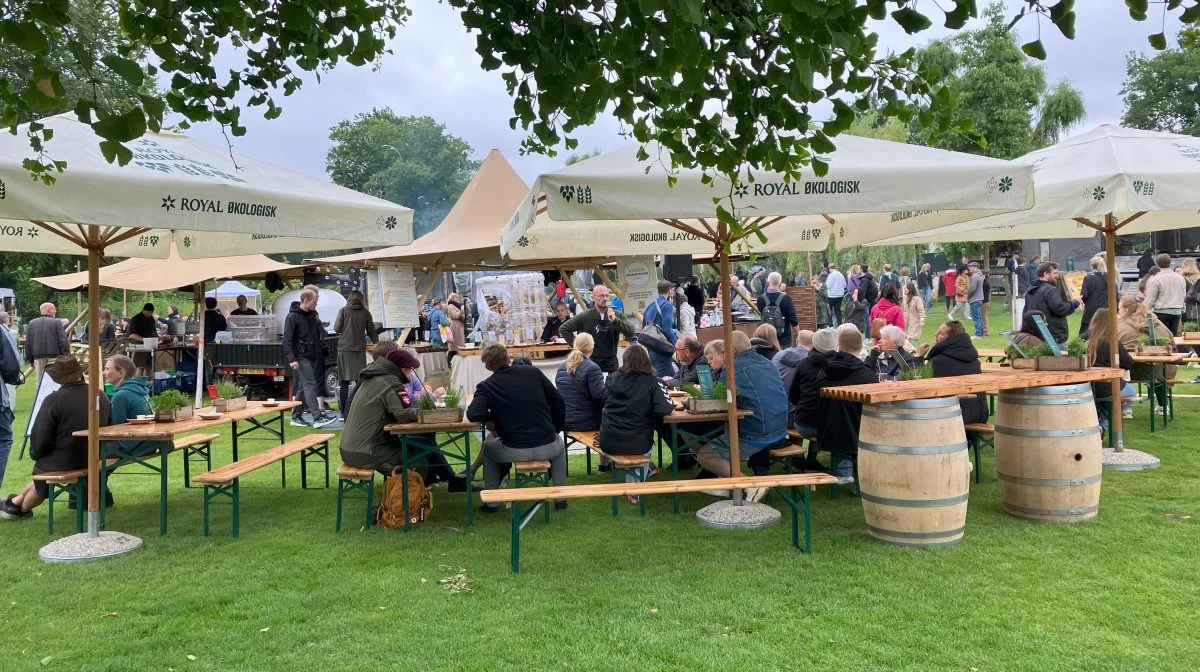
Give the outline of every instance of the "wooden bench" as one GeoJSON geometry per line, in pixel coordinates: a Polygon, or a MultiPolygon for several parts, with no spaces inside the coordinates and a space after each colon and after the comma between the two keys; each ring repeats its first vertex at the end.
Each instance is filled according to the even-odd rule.
{"type": "Polygon", "coordinates": [[[240,530],[240,477],[279,461],[283,467],[282,487],[286,487],[286,458],[297,454],[301,455],[301,466],[302,488],[307,488],[307,463],[313,457],[325,463],[325,488],[329,486],[328,453],[328,442],[335,438],[335,434],[309,434],[195,477],[194,482],[204,485],[204,535],[209,536],[209,518],[211,501],[218,496],[229,496],[232,501],[232,536],[238,538],[240,530]]]}
{"type": "MultiPolygon", "coordinates": [[[[512,487],[519,488],[530,486],[540,486],[547,487],[551,485],[550,475],[551,463],[547,460],[527,460],[513,463],[514,478],[510,482],[512,487]]],[[[548,524],[550,520],[550,512],[549,499],[536,504],[531,514],[539,507],[543,507],[544,517],[544,522],[548,524]]]]}
{"type": "Polygon", "coordinates": [[[534,513],[536,508],[525,517],[521,515],[520,502],[578,498],[615,497],[630,495],[675,494],[716,489],[785,488],[790,490],[790,494],[782,491],[778,493],[791,510],[792,544],[806,554],[811,552],[811,502],[810,491],[818,485],[837,483],[835,476],[824,473],[803,473],[768,476],[743,476],[726,478],[631,482],[526,489],[508,488],[482,490],[481,500],[486,503],[512,503],[511,546],[511,564],[513,573],[518,573],[520,565],[520,533],[534,513]],[[802,507],[804,516],[804,546],[800,545],[799,526],[799,512],[802,507]]]}
{"type": "MultiPolygon", "coordinates": [[[[570,432],[571,437],[576,441],[586,446],[589,453],[594,452],[609,463],[611,481],[616,482],[624,475],[633,476],[638,482],[645,482],[651,463],[648,452],[646,455],[633,455],[609,454],[602,451],[599,446],[599,432],[570,432]]],[[[611,501],[612,513],[614,517],[618,515],[619,496],[612,496],[611,501]]],[[[645,504],[638,499],[640,515],[645,516],[645,504]]],[[[590,456],[589,458],[589,474],[590,472],[590,456]]]]}
{"type": "Polygon", "coordinates": [[[54,504],[57,498],[65,492],[75,496],[76,502],[76,532],[83,533],[84,519],[83,514],[85,507],[87,469],[72,470],[39,473],[33,475],[33,481],[46,482],[48,487],[47,506],[48,533],[54,535],[54,504]]]}
{"type": "Polygon", "coordinates": [[[340,532],[343,514],[343,502],[346,494],[352,492],[360,492],[364,494],[366,502],[366,511],[364,527],[368,529],[373,526],[374,504],[373,498],[375,470],[368,468],[355,467],[343,464],[335,471],[339,480],[338,485],[335,532],[340,532]]]}
{"type": "Polygon", "coordinates": [[[964,426],[974,454],[974,463],[975,481],[977,484],[981,483],[981,471],[982,473],[980,452],[982,445],[986,444],[994,449],[994,441],[995,429],[994,425],[986,423],[969,423],[964,426]]]}
{"type": "Polygon", "coordinates": [[[191,488],[190,465],[194,458],[199,458],[193,461],[204,463],[206,470],[211,470],[211,442],[220,438],[220,434],[194,434],[177,439],[172,442],[172,451],[186,451],[183,457],[184,477],[184,488],[191,488]]]}

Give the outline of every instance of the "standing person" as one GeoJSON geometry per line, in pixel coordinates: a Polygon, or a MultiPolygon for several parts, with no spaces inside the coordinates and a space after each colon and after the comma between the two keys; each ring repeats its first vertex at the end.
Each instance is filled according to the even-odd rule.
{"type": "Polygon", "coordinates": [[[1005,263],[1006,279],[1007,285],[1006,289],[1007,305],[1011,305],[1011,301],[1018,297],[1025,288],[1025,282],[1019,275],[1022,268],[1022,260],[1019,254],[1013,253],[1006,259],[1005,263]]]}
{"type": "Polygon", "coordinates": [[[1082,284],[1080,297],[1084,308],[1082,319],[1079,330],[1079,336],[1085,339],[1089,338],[1089,329],[1093,315],[1100,309],[1108,306],[1107,276],[1105,259],[1099,255],[1095,255],[1090,261],[1090,271],[1085,277],[1082,284]]]}
{"type": "MultiPolygon", "coordinates": [[[[450,323],[451,340],[448,350],[448,365],[452,363],[454,359],[458,354],[460,347],[465,344],[466,331],[466,313],[461,295],[457,292],[450,294],[446,301],[445,310],[450,323]]],[[[569,306],[563,301],[559,305],[566,305],[569,313],[569,306]]]]}
{"type": "Polygon", "coordinates": [[[869,333],[869,322],[868,324],[870,305],[865,299],[860,298],[860,289],[853,289],[850,294],[850,299],[847,305],[845,316],[844,324],[852,325],[862,333],[869,333]]]}
{"type": "Polygon", "coordinates": [[[1066,317],[1075,311],[1079,305],[1079,300],[1068,301],[1060,290],[1058,282],[1059,278],[1058,265],[1052,261],[1040,264],[1038,282],[1031,287],[1026,297],[1023,315],[1039,312],[1044,316],[1048,329],[1060,347],[1065,347],[1069,334],[1066,317]]]}
{"type": "Polygon", "coordinates": [[[837,268],[836,264],[830,263],[828,275],[823,285],[826,293],[830,316],[829,322],[831,326],[841,325],[842,321],[842,302],[848,287],[847,279],[837,268]]]}
{"type": "MultiPolygon", "coordinates": [[[[660,419],[672,413],[673,407],[662,381],[657,377],[655,368],[646,349],[639,344],[633,344],[626,350],[621,368],[605,380],[602,419],[599,432],[599,447],[604,453],[616,455],[648,455],[654,444],[654,430],[660,419]]],[[[657,473],[657,469],[647,466],[641,480],[649,480],[657,473]]],[[[639,480],[627,472],[626,481],[633,482],[639,480]]],[[[638,503],[638,496],[629,496],[631,503],[638,503]]]]}
{"type": "Polygon", "coordinates": [[[917,289],[924,304],[924,311],[928,312],[931,308],[931,302],[933,286],[933,276],[930,263],[924,263],[917,275],[917,289]]]}
{"type": "Polygon", "coordinates": [[[310,289],[303,289],[298,304],[293,306],[285,321],[283,344],[285,358],[293,372],[293,386],[304,404],[294,409],[291,422],[292,426],[322,428],[336,420],[322,412],[318,399],[320,395],[318,389],[322,381],[317,378],[318,367],[325,359],[323,338],[324,332],[317,310],[318,294],[310,289]],[[302,416],[306,407],[313,418],[311,424],[302,416]]]}
{"type": "Polygon", "coordinates": [[[808,280],[802,271],[797,270],[793,280],[793,286],[800,287],[808,286],[809,283],[808,280]]]}
{"type": "Polygon", "coordinates": [[[351,383],[357,384],[361,379],[361,373],[366,366],[366,342],[377,342],[378,335],[372,314],[365,308],[363,294],[355,289],[349,293],[346,305],[340,309],[334,323],[334,330],[338,337],[339,407],[343,421],[347,420],[350,404],[349,400],[351,383]]]}
{"type": "Polygon", "coordinates": [[[228,331],[228,326],[227,321],[217,308],[218,304],[217,299],[213,297],[205,297],[205,304],[206,309],[204,315],[204,340],[207,345],[215,342],[217,332],[228,331]]]}
{"type": "Polygon", "coordinates": [[[1187,295],[1185,302],[1185,311],[1183,317],[1183,322],[1197,322],[1200,317],[1200,309],[1197,302],[1200,298],[1200,290],[1196,290],[1200,279],[1200,268],[1194,258],[1188,257],[1179,266],[1180,272],[1186,281],[1187,295]]]}
{"type": "Polygon", "coordinates": [[[34,367],[36,379],[40,385],[44,372],[50,363],[60,356],[68,354],[69,345],[65,329],[56,317],[57,309],[53,303],[46,302],[40,305],[39,310],[40,315],[28,323],[26,330],[26,355],[28,360],[34,367]]]}
{"type": "Polygon", "coordinates": [[[978,263],[972,260],[968,266],[969,274],[966,300],[970,310],[970,318],[974,324],[975,338],[984,336],[984,328],[982,312],[982,308],[984,297],[984,279],[978,263]]]}
{"type": "MultiPolygon", "coordinates": [[[[59,389],[45,397],[31,431],[28,452],[34,461],[33,474],[86,468],[88,463],[88,438],[74,435],[88,429],[88,406],[90,402],[87,384],[84,380],[84,369],[74,357],[68,354],[57,357],[45,372],[60,385],[59,389]]],[[[32,509],[48,498],[49,484],[44,481],[32,481],[18,494],[8,496],[0,505],[0,518],[17,519],[32,517],[32,509]]],[[[105,426],[109,423],[110,405],[106,395],[99,395],[99,426],[105,426]]]]}
{"type": "Polygon", "coordinates": [[[1148,247],[1139,258],[1137,262],[1138,276],[1140,279],[1149,273],[1150,269],[1155,266],[1155,261],[1152,252],[1152,248],[1148,247]]]}
{"type": "Polygon", "coordinates": [[[430,344],[437,347],[447,346],[445,337],[443,335],[443,328],[445,331],[445,336],[449,337],[451,333],[450,328],[450,321],[445,311],[443,299],[439,298],[434,298],[429,309],[429,322],[430,344]]]}
{"type": "MultiPolygon", "coordinates": [[[[466,414],[471,422],[492,423],[496,432],[483,441],[484,488],[491,489],[499,487],[502,479],[507,476],[512,462],[534,460],[548,460],[551,464],[551,480],[555,486],[566,485],[566,450],[560,434],[565,424],[565,403],[555,387],[535,366],[511,366],[507,349],[504,345],[493,344],[484,349],[481,355],[482,364],[493,374],[478,384],[466,414]]],[[[497,505],[483,504],[482,511],[495,514],[499,509],[497,505]]],[[[567,508],[565,500],[555,501],[555,509],[567,508]]]]}
{"type": "Polygon", "coordinates": [[[852,291],[860,288],[860,286],[862,275],[862,266],[855,264],[850,267],[847,279],[847,291],[852,291]]]}
{"type": "Polygon", "coordinates": [[[1170,272],[1171,257],[1164,253],[1155,256],[1155,263],[1161,270],[1148,281],[1144,303],[1174,335],[1179,333],[1180,318],[1184,310],[1187,291],[1186,282],[1182,275],[1170,272]]]}
{"type": "MultiPolygon", "coordinates": [[[[100,336],[100,341],[115,340],[116,336],[116,327],[113,322],[112,313],[107,309],[101,308],[99,312],[99,322],[100,336]]],[[[81,339],[84,343],[87,343],[91,326],[89,323],[84,329],[81,339]]]]}
{"type": "Polygon", "coordinates": [[[764,294],[757,299],[757,308],[764,324],[768,324],[776,329],[776,335],[781,349],[789,347],[792,343],[794,330],[798,328],[798,322],[793,301],[783,290],[783,278],[778,272],[771,272],[767,279],[767,288],[764,294]]]}
{"type": "Polygon", "coordinates": [[[609,290],[604,284],[594,286],[591,295],[593,306],[571,318],[559,328],[559,334],[569,344],[573,344],[576,333],[590,333],[595,343],[591,359],[598,364],[604,373],[616,372],[618,360],[618,342],[622,336],[630,340],[634,335],[633,330],[626,321],[623,314],[609,305],[609,290]]]}
{"type": "Polygon", "coordinates": [[[1041,263],[1040,256],[1035,255],[1030,259],[1028,263],[1024,268],[1026,276],[1026,294],[1038,282],[1040,277],[1039,270],[1041,263]]]}
{"type": "MultiPolygon", "coordinates": [[[[838,478],[839,484],[849,484],[854,482],[854,465],[858,448],[858,438],[863,404],[819,397],[818,410],[818,441],[820,449],[830,452],[834,475],[838,478]]],[[[845,325],[837,330],[837,351],[828,358],[816,378],[817,393],[828,387],[874,383],[878,381],[877,372],[866,366],[858,356],[863,347],[863,335],[857,330],[845,325]]]]}
{"type": "Polygon", "coordinates": [[[681,338],[684,335],[696,336],[696,311],[688,301],[684,293],[677,291],[674,300],[677,318],[677,331],[681,338]]]}
{"type": "Polygon", "coordinates": [[[818,275],[814,283],[814,298],[816,323],[819,329],[828,326],[830,322],[830,306],[825,282],[827,278],[827,274],[823,273],[818,275]]]}
{"type": "MultiPolygon", "coordinates": [[[[157,338],[158,334],[154,312],[154,305],[150,303],[145,303],[141,312],[137,313],[130,318],[125,336],[129,339],[136,342],[142,342],[147,338],[157,338]]],[[[152,352],[140,351],[134,353],[133,360],[137,369],[147,376],[153,376],[152,352]]]]}
{"type": "Polygon", "coordinates": [[[258,315],[257,311],[248,307],[248,298],[244,295],[240,295],[236,297],[237,308],[229,312],[229,316],[254,316],[258,315]]]}
{"type": "Polygon", "coordinates": [[[704,313],[705,291],[698,276],[693,275],[689,284],[686,286],[685,291],[687,302],[692,308],[695,315],[700,315],[704,313]]]}
{"type": "Polygon", "coordinates": [[[864,264],[862,267],[862,273],[859,282],[859,297],[867,301],[869,307],[873,306],[879,297],[879,285],[870,269],[869,265],[864,264]]]}
{"type": "Polygon", "coordinates": [[[910,281],[907,295],[903,302],[904,321],[907,340],[911,347],[916,348],[920,339],[926,320],[925,299],[918,295],[918,290],[915,284],[910,281]]]}
{"type": "Polygon", "coordinates": [[[989,319],[988,315],[990,308],[990,299],[992,292],[990,279],[988,274],[985,269],[982,273],[982,279],[983,293],[981,311],[983,322],[983,331],[985,336],[989,334],[989,319]]]}
{"type": "Polygon", "coordinates": [[[898,281],[898,288],[900,292],[900,297],[902,302],[906,301],[909,284],[912,280],[910,273],[910,269],[908,266],[904,266],[900,269],[900,273],[898,281]]]}
{"type": "Polygon", "coordinates": [[[958,272],[956,268],[950,267],[941,275],[941,287],[947,314],[950,314],[954,306],[954,299],[956,288],[958,272]]]}
{"type": "Polygon", "coordinates": [[[21,363],[17,341],[9,329],[9,314],[0,309],[0,486],[2,486],[6,468],[13,441],[13,428],[15,397],[16,393],[15,386],[21,384],[21,363]]]}
{"type": "Polygon", "coordinates": [[[886,323],[904,329],[906,324],[904,316],[904,310],[900,304],[899,294],[897,285],[893,282],[883,286],[880,299],[871,309],[869,314],[871,322],[878,318],[884,319],[886,323]]]}
{"type": "Polygon", "coordinates": [[[889,285],[897,285],[899,289],[904,286],[899,280],[897,275],[893,271],[893,266],[889,263],[885,263],[882,268],[882,272],[878,278],[878,282],[880,295],[882,296],[883,288],[889,285]]]}
{"type": "Polygon", "coordinates": [[[674,284],[671,280],[659,280],[657,285],[658,297],[645,309],[642,323],[643,327],[653,324],[657,325],[670,344],[671,353],[652,351],[648,353],[659,376],[674,376],[674,369],[672,361],[674,346],[678,339],[678,335],[674,327],[675,322],[674,307],[671,300],[674,284]]]}

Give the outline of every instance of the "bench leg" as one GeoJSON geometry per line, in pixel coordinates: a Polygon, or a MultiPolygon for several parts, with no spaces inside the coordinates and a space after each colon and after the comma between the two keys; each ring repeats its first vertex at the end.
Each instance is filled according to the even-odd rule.
{"type": "MultiPolygon", "coordinates": [[[[614,495],[611,499],[611,511],[614,518],[618,516],[618,498],[614,495]]],[[[615,468],[615,465],[610,465],[610,481],[616,484],[618,475],[620,471],[619,469],[615,468]]]]}
{"type": "Polygon", "coordinates": [[[191,488],[191,480],[190,465],[194,458],[201,458],[196,462],[203,462],[206,471],[211,471],[211,441],[186,448],[184,458],[184,488],[191,488]]]}
{"type": "Polygon", "coordinates": [[[811,530],[811,487],[802,485],[803,495],[804,537],[804,546],[800,545],[799,525],[800,503],[801,497],[796,486],[791,486],[788,493],[780,492],[780,496],[791,509],[792,529],[792,545],[806,554],[811,554],[812,545],[811,530]]]}
{"type": "Polygon", "coordinates": [[[160,536],[165,536],[167,533],[168,511],[168,460],[169,452],[160,450],[160,536]]]}
{"type": "Polygon", "coordinates": [[[234,479],[231,484],[223,485],[204,485],[204,505],[203,528],[204,536],[209,536],[210,530],[210,507],[212,500],[219,496],[226,496],[232,499],[232,536],[238,539],[240,532],[240,479],[234,479]]]}
{"type": "Polygon", "coordinates": [[[349,492],[356,491],[363,493],[366,503],[366,514],[364,524],[364,530],[372,527],[373,491],[374,476],[370,480],[362,479],[339,479],[338,490],[335,532],[340,532],[342,523],[344,502],[349,492]]]}
{"type": "Polygon", "coordinates": [[[84,513],[85,508],[84,504],[87,488],[86,484],[88,479],[82,478],[75,484],[76,492],[76,498],[77,504],[75,518],[76,516],[76,533],[83,533],[85,530],[84,522],[85,518],[84,513]]]}
{"type": "Polygon", "coordinates": [[[521,525],[520,502],[513,502],[512,512],[511,533],[511,569],[514,574],[519,573],[520,569],[520,539],[521,525]]]}
{"type": "Polygon", "coordinates": [[[325,478],[325,487],[329,488],[328,449],[328,443],[326,442],[305,450],[300,454],[302,485],[302,489],[307,489],[307,464],[313,457],[318,458],[314,461],[322,462],[324,466],[325,478]]]}
{"type": "Polygon", "coordinates": [[[340,479],[338,489],[336,506],[335,527],[335,533],[340,532],[342,520],[344,494],[347,488],[348,482],[340,479]]]}

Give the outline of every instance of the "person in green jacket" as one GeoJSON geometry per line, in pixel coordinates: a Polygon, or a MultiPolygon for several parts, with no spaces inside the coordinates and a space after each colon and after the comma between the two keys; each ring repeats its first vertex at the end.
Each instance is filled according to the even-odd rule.
{"type": "MultiPolygon", "coordinates": [[[[103,371],[104,380],[115,388],[110,400],[111,408],[111,425],[123,424],[142,415],[153,414],[149,401],[150,391],[147,379],[143,377],[135,377],[136,368],[134,362],[129,358],[120,354],[109,357],[106,361],[103,371]]],[[[107,443],[107,449],[111,455],[147,455],[169,447],[165,442],[159,442],[126,440],[107,443]]]]}
{"type": "Polygon", "coordinates": [[[414,355],[404,350],[397,349],[390,352],[384,357],[378,357],[362,370],[360,382],[355,391],[340,443],[340,451],[343,462],[347,465],[374,469],[388,475],[401,461],[401,443],[384,429],[385,425],[393,422],[410,423],[417,421],[416,401],[406,387],[420,363],[414,355]]]}

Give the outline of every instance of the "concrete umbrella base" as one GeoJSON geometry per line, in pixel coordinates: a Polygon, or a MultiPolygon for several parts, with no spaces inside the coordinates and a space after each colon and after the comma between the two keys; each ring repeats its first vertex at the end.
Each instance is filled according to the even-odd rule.
{"type": "Polygon", "coordinates": [[[55,540],[40,549],[39,556],[44,562],[54,563],[85,562],[121,556],[130,553],[143,547],[142,539],[124,533],[111,531],[102,531],[95,538],[84,532],[55,540]]]}

